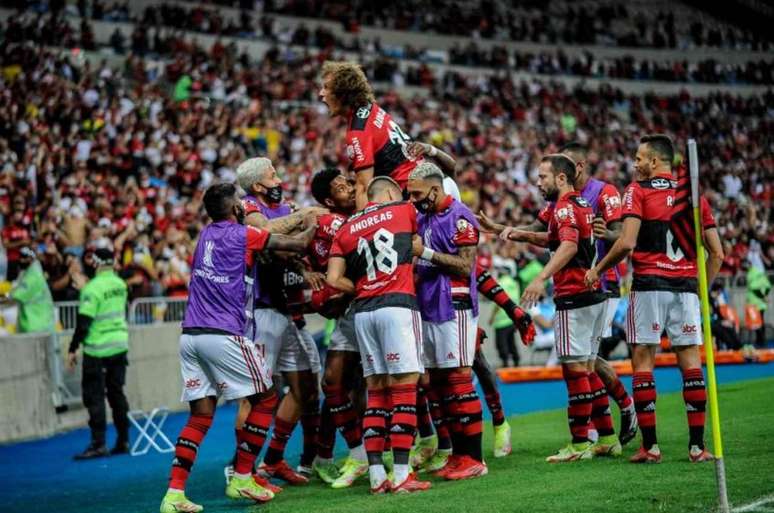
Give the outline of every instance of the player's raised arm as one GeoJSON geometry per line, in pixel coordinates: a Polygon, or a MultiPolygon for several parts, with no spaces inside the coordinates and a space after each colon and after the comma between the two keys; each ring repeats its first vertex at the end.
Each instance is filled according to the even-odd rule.
{"type": "Polygon", "coordinates": [[[415,141],[408,144],[407,148],[409,155],[413,158],[428,157],[434,160],[445,175],[453,179],[456,176],[457,166],[456,160],[451,155],[431,144],[415,141]]]}
{"type": "Polygon", "coordinates": [[[245,215],[244,224],[267,231],[273,234],[290,234],[302,228],[305,222],[328,211],[321,207],[305,207],[291,213],[291,207],[282,200],[282,182],[270,160],[262,157],[248,159],[240,164],[236,171],[238,184],[246,193],[242,200],[245,215]]]}
{"type": "Polygon", "coordinates": [[[316,225],[312,225],[299,234],[292,236],[281,234],[272,234],[264,248],[281,251],[288,251],[298,253],[304,253],[314,237],[316,229],[316,225]]]}
{"type": "Polygon", "coordinates": [[[355,190],[356,210],[362,210],[366,205],[368,201],[367,196],[367,191],[368,185],[373,178],[374,174],[373,166],[365,169],[357,171],[355,185],[355,190]]]}

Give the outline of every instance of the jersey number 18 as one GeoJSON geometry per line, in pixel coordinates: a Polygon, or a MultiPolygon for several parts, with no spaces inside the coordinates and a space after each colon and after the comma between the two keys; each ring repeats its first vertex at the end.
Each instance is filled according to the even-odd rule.
{"type": "Polygon", "coordinates": [[[368,281],[376,281],[376,270],[388,275],[393,273],[397,269],[398,257],[397,251],[393,248],[394,242],[394,234],[384,228],[380,228],[374,235],[373,244],[376,254],[374,255],[368,241],[361,236],[358,241],[358,254],[363,254],[366,260],[367,268],[367,277],[368,281]]]}

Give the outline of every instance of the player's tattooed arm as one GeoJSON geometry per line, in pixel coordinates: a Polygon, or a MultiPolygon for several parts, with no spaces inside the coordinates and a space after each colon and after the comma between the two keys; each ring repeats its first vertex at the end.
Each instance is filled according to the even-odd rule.
{"type": "Polygon", "coordinates": [[[326,282],[332,287],[348,294],[355,294],[355,287],[352,281],[345,276],[346,270],[346,262],[344,258],[340,257],[330,257],[328,263],[326,278],[326,282]]]}
{"type": "Polygon", "coordinates": [[[271,234],[266,245],[266,249],[281,251],[287,251],[297,253],[302,253],[306,251],[312,240],[316,231],[316,225],[312,225],[301,233],[293,236],[282,234],[271,234]]]}
{"type": "Polygon", "coordinates": [[[458,255],[445,254],[447,253],[434,252],[430,260],[431,262],[449,273],[464,277],[468,277],[472,274],[474,269],[477,249],[474,245],[460,247],[458,255]]]}
{"type": "Polygon", "coordinates": [[[283,234],[288,235],[300,229],[307,218],[324,214],[327,210],[320,207],[306,207],[285,216],[269,220],[259,212],[253,212],[246,217],[245,222],[247,224],[268,231],[273,234],[283,234]]]}

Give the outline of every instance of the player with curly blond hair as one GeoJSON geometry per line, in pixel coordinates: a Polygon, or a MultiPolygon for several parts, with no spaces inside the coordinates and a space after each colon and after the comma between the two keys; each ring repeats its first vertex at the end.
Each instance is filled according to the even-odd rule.
{"type": "Polygon", "coordinates": [[[421,159],[413,157],[408,150],[412,138],[403,131],[391,115],[376,104],[373,91],[363,70],[358,63],[344,61],[326,61],[322,67],[319,95],[330,111],[331,115],[344,117],[347,121],[346,148],[351,170],[356,173],[356,202],[358,210],[364,208],[366,201],[366,188],[371,179],[376,176],[390,176],[405,190],[409,174],[421,159]]]}

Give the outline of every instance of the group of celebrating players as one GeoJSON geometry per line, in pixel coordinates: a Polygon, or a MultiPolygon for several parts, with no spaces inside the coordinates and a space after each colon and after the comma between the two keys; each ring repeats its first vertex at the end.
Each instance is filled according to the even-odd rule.
{"type": "MultiPolygon", "coordinates": [[[[203,204],[212,222],[201,232],[195,251],[188,303],[180,343],[184,399],[192,412],[178,439],[168,488],[160,512],[201,512],[203,507],[185,498],[185,484],[202,441],[212,423],[218,397],[241,401],[236,421],[236,450],[226,472],[226,496],[266,503],[282,490],[271,479],[302,485],[314,474],[334,488],[346,488],[368,473],[372,494],[418,492],[432,487],[418,476],[421,470],[449,480],[473,479],[488,474],[482,451],[482,405],[472,379],[475,372],[492,416],[495,435],[494,457],[509,455],[511,431],[503,413],[495,377],[479,348],[485,334],[478,327],[478,292],[498,303],[514,321],[526,345],[535,337],[532,320],[476,261],[481,231],[550,248],[552,258],[522,294],[522,305],[529,306],[545,295],[545,281],[554,279],[556,348],[567,387],[571,442],[546,461],[567,462],[621,454],[623,446],[642,430],[642,446],[631,462],[659,462],[661,457],[656,440],[654,354],[665,329],[682,369],[690,435],[689,458],[695,462],[713,459],[703,446],[705,391],[698,346],[701,342],[695,256],[670,230],[670,223],[685,200],[671,171],[675,153],[670,139],[662,135],[644,137],[637,151],[634,180],[622,200],[614,186],[590,177],[585,148],[574,143],[540,161],[537,185],[548,202],[533,225],[508,228],[462,204],[454,180],[455,159],[436,147],[412,141],[377,103],[361,67],[344,61],[323,64],[320,96],[332,115],[347,119],[348,172],[327,168],[314,175],[310,189],[320,206],[293,210],[282,198],[282,183],[268,158],[251,158],[237,168],[237,184],[219,183],[206,190],[203,204]],[[627,321],[627,338],[633,345],[633,393],[631,397],[609,364],[596,356],[600,338],[609,330],[619,297],[619,263],[631,253],[634,275],[627,321]],[[323,369],[316,346],[304,323],[304,313],[317,312],[336,321],[323,369]],[[284,459],[285,446],[299,420],[303,431],[303,453],[295,471],[284,459]],[[348,444],[349,454],[340,468],[333,461],[333,447],[337,429],[348,444]],[[608,393],[621,409],[621,429],[616,437],[609,408],[608,393]],[[255,466],[272,425],[272,434],[262,462],[255,466]],[[278,400],[278,379],[288,391],[278,400]]],[[[709,207],[703,201],[704,237],[710,253],[709,278],[718,270],[722,252],[709,207]]]]}

